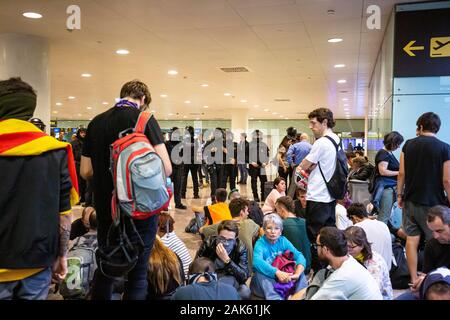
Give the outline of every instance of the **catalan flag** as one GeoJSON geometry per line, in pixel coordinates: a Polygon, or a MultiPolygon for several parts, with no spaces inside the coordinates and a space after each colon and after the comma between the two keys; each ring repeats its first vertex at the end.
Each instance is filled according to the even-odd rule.
{"type": "Polygon", "coordinates": [[[9,119],[0,121],[0,156],[3,157],[26,156],[37,156],[49,151],[61,149],[67,149],[68,168],[72,184],[70,199],[72,206],[79,202],[78,184],[75,163],[71,145],[65,142],[61,142],[39,130],[36,126],[26,121],[14,119],[9,119]]]}

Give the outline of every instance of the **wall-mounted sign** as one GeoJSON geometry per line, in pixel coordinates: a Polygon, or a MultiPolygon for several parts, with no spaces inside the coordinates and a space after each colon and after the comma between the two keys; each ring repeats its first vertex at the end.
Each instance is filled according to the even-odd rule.
{"type": "Polygon", "coordinates": [[[396,12],[395,21],[395,40],[394,63],[394,77],[421,77],[444,76],[450,76],[450,8],[445,9],[437,9],[418,11],[412,11],[396,12]]]}

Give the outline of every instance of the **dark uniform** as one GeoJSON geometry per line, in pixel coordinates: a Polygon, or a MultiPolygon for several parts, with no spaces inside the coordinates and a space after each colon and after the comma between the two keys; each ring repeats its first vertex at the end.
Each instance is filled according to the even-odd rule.
{"type": "Polygon", "coordinates": [[[264,166],[263,168],[263,164],[267,165],[269,162],[269,149],[267,145],[262,140],[262,132],[256,130],[253,134],[253,138],[249,145],[249,173],[251,177],[251,184],[253,196],[255,201],[260,201],[258,200],[265,201],[264,190],[264,185],[267,180],[266,171],[264,166]],[[260,181],[261,198],[258,197],[257,181],[258,177],[260,181]],[[256,166],[253,166],[252,163],[256,163],[256,166]]]}

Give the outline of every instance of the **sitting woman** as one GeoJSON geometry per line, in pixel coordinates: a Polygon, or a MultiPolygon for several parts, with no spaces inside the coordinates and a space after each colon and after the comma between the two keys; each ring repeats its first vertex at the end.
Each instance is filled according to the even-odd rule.
{"type": "Polygon", "coordinates": [[[389,274],[388,268],[384,259],[381,255],[371,249],[371,247],[367,239],[365,231],[361,228],[353,225],[345,230],[345,235],[347,240],[348,252],[351,255],[359,262],[364,265],[377,282],[379,286],[379,288],[384,300],[393,300],[393,291],[389,274]]]}
{"type": "Polygon", "coordinates": [[[163,244],[158,236],[156,236],[153,248],[149,259],[147,279],[148,281],[147,300],[163,300],[170,299],[172,295],[179,286],[184,285],[185,281],[185,276],[180,258],[172,251],[163,244]]]}
{"type": "Polygon", "coordinates": [[[349,174],[348,179],[353,179],[365,181],[369,179],[371,176],[374,169],[374,166],[370,163],[366,157],[357,157],[353,159],[352,164],[352,170],[349,174]]]}
{"type": "Polygon", "coordinates": [[[286,181],[285,179],[281,177],[277,177],[274,181],[274,187],[267,197],[265,201],[264,205],[262,208],[263,213],[266,214],[270,213],[275,212],[275,203],[278,198],[282,196],[285,196],[286,186],[286,181]]]}
{"type": "Polygon", "coordinates": [[[264,217],[263,227],[265,234],[255,244],[253,259],[253,265],[254,275],[252,278],[250,286],[254,295],[265,298],[267,300],[281,300],[285,299],[285,295],[282,296],[283,286],[286,288],[291,286],[290,294],[294,294],[307,287],[307,281],[304,272],[306,264],[306,260],[302,254],[285,237],[281,235],[283,228],[283,223],[280,217],[276,214],[269,214],[264,217]],[[293,255],[293,259],[295,262],[295,273],[287,273],[271,265],[279,253],[283,253],[288,249],[293,255]]]}

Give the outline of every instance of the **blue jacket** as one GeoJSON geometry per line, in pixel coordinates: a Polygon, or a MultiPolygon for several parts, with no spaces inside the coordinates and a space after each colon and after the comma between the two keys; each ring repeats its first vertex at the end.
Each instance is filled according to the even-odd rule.
{"type": "Polygon", "coordinates": [[[309,142],[305,141],[301,141],[294,144],[289,147],[286,157],[289,164],[290,165],[294,164],[295,166],[299,165],[304,158],[308,155],[312,147],[312,146],[309,142]]]}
{"type": "Polygon", "coordinates": [[[302,264],[306,269],[306,260],[301,252],[300,252],[292,245],[293,244],[282,235],[275,244],[270,243],[264,234],[256,243],[254,248],[253,261],[253,270],[262,274],[268,277],[275,279],[275,274],[278,269],[271,265],[272,263],[278,255],[283,253],[287,250],[291,251],[294,255],[294,258],[297,265],[302,264]]]}

